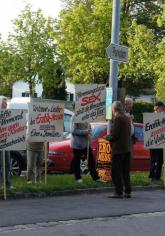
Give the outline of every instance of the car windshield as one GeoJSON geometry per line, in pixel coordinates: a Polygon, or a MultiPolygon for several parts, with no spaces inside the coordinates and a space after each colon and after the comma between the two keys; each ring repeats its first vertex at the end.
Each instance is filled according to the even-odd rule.
{"type": "Polygon", "coordinates": [[[144,141],[143,127],[138,126],[134,126],[135,130],[134,131],[136,139],[140,141],[144,141]]]}
{"type": "Polygon", "coordinates": [[[93,138],[98,138],[102,132],[106,131],[107,130],[107,126],[104,124],[93,124],[91,125],[92,131],[92,138],[95,139],[93,138]]]}

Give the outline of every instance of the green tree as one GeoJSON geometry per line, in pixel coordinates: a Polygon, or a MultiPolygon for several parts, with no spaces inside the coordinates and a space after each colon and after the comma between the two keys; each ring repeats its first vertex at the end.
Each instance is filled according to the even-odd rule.
{"type": "MultiPolygon", "coordinates": [[[[154,63],[154,68],[156,75],[157,73],[158,79],[156,83],[156,96],[160,99],[164,100],[165,102],[165,92],[164,94],[165,88],[165,37],[163,37],[161,41],[157,46],[157,56],[154,63]]],[[[165,25],[165,3],[163,6],[163,11],[161,15],[159,17],[157,21],[158,25],[159,26],[161,27],[165,25]]]]}
{"type": "Polygon", "coordinates": [[[72,82],[79,83],[99,83],[107,81],[108,75],[109,62],[107,58],[105,53],[105,49],[108,45],[110,40],[111,20],[112,5],[110,0],[85,0],[83,1],[71,1],[71,7],[68,6],[65,10],[62,11],[60,17],[57,28],[58,33],[57,37],[58,47],[63,57],[63,61],[65,65],[65,69],[68,77],[72,78],[72,82]]]}
{"type": "Polygon", "coordinates": [[[14,79],[15,79],[13,74],[12,73],[12,66],[14,58],[14,55],[12,55],[7,45],[0,39],[0,94],[6,96],[11,96],[11,84],[14,79]]]}
{"type": "MultiPolygon", "coordinates": [[[[108,82],[109,72],[109,61],[105,52],[106,47],[110,44],[111,34],[112,1],[106,0],[65,0],[66,8],[61,13],[57,26],[58,35],[57,36],[58,48],[62,56],[67,76],[71,78],[73,83],[103,83],[108,82]]],[[[126,44],[129,48],[129,63],[126,65],[121,64],[119,68],[119,77],[126,87],[127,89],[127,93],[139,95],[143,90],[143,88],[153,88],[154,85],[157,79],[157,75],[153,69],[153,64],[157,53],[156,50],[157,38],[161,39],[162,35],[157,32],[162,32],[163,26],[158,29],[156,22],[159,16],[162,11],[161,4],[153,0],[149,1],[137,0],[123,0],[121,3],[121,25],[120,44],[126,44]]]]}
{"type": "Polygon", "coordinates": [[[149,89],[153,88],[154,84],[154,80],[157,78],[154,72],[153,67],[153,62],[155,61],[155,57],[157,57],[156,43],[155,43],[153,31],[149,29],[145,26],[143,25],[139,25],[138,26],[136,22],[133,22],[131,27],[129,28],[128,33],[129,56],[129,60],[128,63],[120,65],[120,74],[119,79],[123,82],[124,86],[125,87],[128,94],[133,95],[139,95],[140,93],[144,93],[144,89],[149,89]]]}
{"type": "Polygon", "coordinates": [[[51,18],[45,18],[41,10],[36,11],[32,11],[30,5],[27,5],[21,13],[17,19],[16,18],[13,25],[14,27],[14,33],[10,35],[8,41],[12,54],[15,55],[15,59],[13,63],[13,74],[15,75],[16,81],[20,79],[25,81],[29,83],[30,96],[33,96],[34,92],[35,85],[38,83],[43,83],[44,97],[51,96],[49,88],[54,89],[59,87],[64,86],[64,77],[62,73],[59,73],[62,67],[60,63],[60,59],[56,49],[56,44],[54,40],[55,20],[51,18]]]}

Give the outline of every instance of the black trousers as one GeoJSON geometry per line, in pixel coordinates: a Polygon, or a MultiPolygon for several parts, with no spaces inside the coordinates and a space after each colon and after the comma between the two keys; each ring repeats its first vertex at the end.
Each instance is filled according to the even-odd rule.
{"type": "Polygon", "coordinates": [[[130,174],[130,165],[131,153],[122,153],[124,154],[120,154],[112,155],[112,180],[115,187],[115,193],[119,195],[121,195],[123,194],[123,190],[126,194],[130,194],[131,192],[130,174]]]}
{"type": "Polygon", "coordinates": [[[151,149],[150,152],[150,171],[149,178],[155,179],[159,180],[161,176],[163,161],[163,149],[151,149]]]}
{"type": "MultiPolygon", "coordinates": [[[[73,149],[73,155],[74,153],[73,160],[73,170],[75,177],[76,180],[80,179],[81,177],[80,160],[81,162],[82,156],[86,158],[87,158],[87,148],[84,149],[73,149]]],[[[89,149],[88,166],[90,173],[91,176],[93,180],[95,180],[99,179],[98,172],[97,174],[96,167],[96,163],[93,157],[92,151],[90,147],[89,149]]]]}

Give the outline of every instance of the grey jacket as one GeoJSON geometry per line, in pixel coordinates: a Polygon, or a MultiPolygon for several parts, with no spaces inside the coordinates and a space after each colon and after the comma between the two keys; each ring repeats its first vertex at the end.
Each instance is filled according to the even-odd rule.
{"type": "Polygon", "coordinates": [[[84,149],[88,147],[89,137],[89,125],[86,123],[75,123],[74,120],[75,120],[75,116],[72,117],[71,128],[71,147],[75,149],[84,149]]]}
{"type": "Polygon", "coordinates": [[[27,150],[37,152],[35,151],[39,152],[43,152],[44,150],[44,142],[27,142],[27,150]]]}

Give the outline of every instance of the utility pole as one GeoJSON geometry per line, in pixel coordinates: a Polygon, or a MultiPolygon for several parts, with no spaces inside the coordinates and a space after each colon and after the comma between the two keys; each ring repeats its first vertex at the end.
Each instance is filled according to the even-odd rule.
{"type": "MultiPolygon", "coordinates": [[[[120,25],[120,0],[113,0],[113,5],[112,18],[112,22],[111,39],[111,43],[118,44],[119,44],[120,25]]],[[[110,59],[110,64],[109,81],[109,87],[112,87],[113,94],[112,101],[118,100],[117,99],[118,81],[118,61],[113,61],[115,60],[110,59]]]]}

